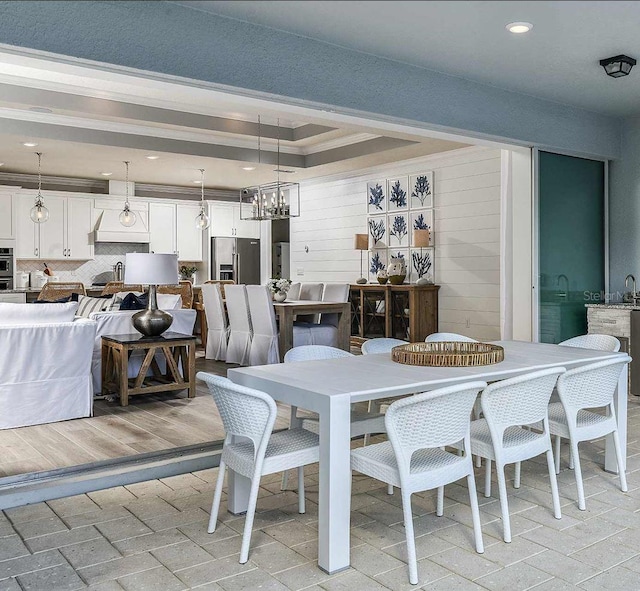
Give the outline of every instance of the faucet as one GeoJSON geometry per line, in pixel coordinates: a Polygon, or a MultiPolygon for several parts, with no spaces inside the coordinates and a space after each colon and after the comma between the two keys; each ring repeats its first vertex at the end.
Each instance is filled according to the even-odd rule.
{"type": "Polygon", "coordinates": [[[566,297],[568,293],[569,289],[569,284],[568,277],[564,274],[560,274],[557,278],[557,285],[560,286],[561,279],[564,278],[565,282],[565,290],[559,294],[562,297],[566,297]]]}
{"type": "Polygon", "coordinates": [[[636,280],[633,274],[628,274],[625,279],[625,288],[629,288],[629,280],[631,280],[632,284],[632,288],[631,297],[630,299],[633,303],[636,298],[637,295],[636,280]]]}

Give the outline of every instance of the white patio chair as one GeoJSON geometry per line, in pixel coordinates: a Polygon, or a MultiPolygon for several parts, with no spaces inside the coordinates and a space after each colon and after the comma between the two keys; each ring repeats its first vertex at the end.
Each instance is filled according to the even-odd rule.
{"type": "Polygon", "coordinates": [[[455,342],[478,342],[478,341],[469,337],[455,333],[438,332],[440,333],[433,333],[429,335],[425,338],[425,342],[444,342],[448,341],[455,342]]]}
{"type": "Polygon", "coordinates": [[[618,352],[620,349],[620,341],[616,338],[610,335],[592,334],[585,334],[569,339],[559,343],[560,346],[576,347],[611,352],[618,352]]]}
{"type": "Polygon", "coordinates": [[[471,450],[473,454],[486,458],[485,497],[491,496],[491,461],[496,461],[496,467],[503,524],[503,537],[505,542],[511,542],[511,531],[504,469],[506,464],[516,463],[515,488],[520,487],[520,462],[545,453],[547,459],[555,518],[561,519],[561,511],[549,429],[548,414],[549,400],[558,378],[565,370],[564,368],[552,368],[493,383],[482,392],[481,403],[484,418],[471,422],[471,450]],[[530,430],[523,427],[534,424],[542,424],[542,432],[530,430]]]}
{"type": "Polygon", "coordinates": [[[621,490],[625,493],[628,489],[621,451],[613,399],[620,375],[632,358],[626,356],[625,358],[608,360],[592,364],[568,371],[558,379],[557,389],[561,402],[549,404],[549,425],[551,434],[556,436],[556,470],[559,471],[560,453],[559,441],[561,437],[569,439],[575,474],[578,497],[579,510],[585,510],[586,506],[578,446],[579,442],[596,439],[612,434],[620,479],[621,490]],[[589,409],[601,408],[606,410],[606,414],[596,413],[589,409]]]}
{"type": "Polygon", "coordinates": [[[467,481],[474,528],[476,549],[478,553],[484,553],[473,466],[470,453],[470,414],[478,393],[487,383],[478,381],[419,394],[394,402],[388,409],[385,420],[389,441],[357,449],[351,452],[351,469],[401,489],[410,583],[417,584],[418,579],[411,499],[412,493],[437,488],[437,516],[443,516],[444,486],[466,477],[467,481]],[[445,451],[444,447],[461,441],[465,454],[461,456],[445,451]]]}
{"type": "MultiPolygon", "coordinates": [[[[340,358],[354,356],[350,353],[337,348],[317,345],[295,347],[286,352],[284,359],[285,364],[305,361],[340,358]]],[[[351,415],[351,438],[374,433],[386,433],[384,415],[379,413],[364,413],[352,410],[351,415]]],[[[299,417],[297,413],[297,407],[291,406],[290,426],[299,426],[314,433],[319,434],[319,417],[315,415],[307,415],[299,417]]],[[[286,489],[288,478],[285,471],[282,482],[282,489],[286,489]]]]}
{"type": "Polygon", "coordinates": [[[251,321],[249,311],[246,289],[246,285],[228,285],[225,289],[225,296],[227,310],[229,321],[229,338],[227,348],[226,362],[247,365],[249,362],[249,357],[252,335],[251,321]]]}
{"type": "Polygon", "coordinates": [[[252,326],[252,336],[249,354],[249,366],[279,363],[278,331],[271,294],[267,286],[255,285],[247,285],[246,290],[252,326]]]}
{"type": "Polygon", "coordinates": [[[226,360],[227,346],[229,331],[220,288],[220,284],[204,284],[202,287],[202,295],[204,307],[204,311],[207,321],[207,343],[205,355],[205,359],[226,360]]]}
{"type": "Polygon", "coordinates": [[[365,341],[361,346],[361,351],[363,355],[386,353],[390,353],[395,346],[405,345],[409,342],[398,339],[381,337],[383,338],[375,338],[365,341]]]}
{"type": "Polygon", "coordinates": [[[208,529],[208,534],[215,531],[226,468],[251,480],[251,485],[240,553],[239,563],[247,563],[251,536],[261,476],[293,468],[298,468],[298,482],[299,512],[305,513],[303,466],[319,462],[319,440],[317,435],[305,429],[293,429],[272,433],[278,409],[273,399],[265,393],[235,384],[226,378],[200,372],[195,376],[206,383],[218,408],[225,430],[225,436],[208,529]]]}

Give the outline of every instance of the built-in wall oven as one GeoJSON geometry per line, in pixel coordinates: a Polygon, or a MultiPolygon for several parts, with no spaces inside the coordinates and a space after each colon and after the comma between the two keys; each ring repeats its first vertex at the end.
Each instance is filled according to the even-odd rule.
{"type": "Polygon", "coordinates": [[[13,289],[14,268],[13,257],[13,248],[0,248],[0,290],[4,290],[13,289]]]}

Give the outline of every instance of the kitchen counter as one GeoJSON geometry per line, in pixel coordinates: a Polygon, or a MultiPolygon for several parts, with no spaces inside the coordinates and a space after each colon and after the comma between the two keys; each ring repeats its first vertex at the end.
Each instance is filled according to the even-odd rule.
{"type": "Polygon", "coordinates": [[[622,310],[640,310],[640,303],[613,303],[591,304],[585,304],[586,308],[611,309],[622,310]]]}

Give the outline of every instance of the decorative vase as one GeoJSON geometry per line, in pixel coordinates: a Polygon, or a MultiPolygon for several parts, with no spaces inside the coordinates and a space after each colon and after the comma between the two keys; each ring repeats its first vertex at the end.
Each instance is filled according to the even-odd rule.
{"type": "Polygon", "coordinates": [[[407,271],[405,261],[403,257],[391,257],[390,262],[387,268],[387,274],[389,278],[389,282],[393,285],[399,285],[403,283],[406,277],[407,271]]]}
{"type": "Polygon", "coordinates": [[[287,296],[287,293],[283,291],[278,291],[273,293],[273,300],[276,302],[281,303],[285,301],[287,296]]]}
{"type": "Polygon", "coordinates": [[[386,269],[382,269],[378,271],[377,275],[377,279],[380,284],[386,284],[388,280],[388,275],[386,269]]]}

